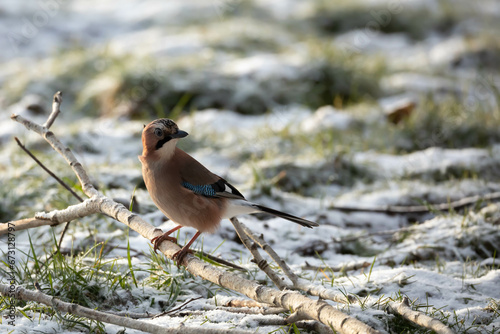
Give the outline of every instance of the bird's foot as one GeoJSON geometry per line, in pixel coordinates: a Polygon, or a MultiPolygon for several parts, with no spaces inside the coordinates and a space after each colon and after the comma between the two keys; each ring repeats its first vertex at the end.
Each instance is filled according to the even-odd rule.
{"type": "Polygon", "coordinates": [[[169,236],[169,234],[168,232],[164,234],[156,237],[151,240],[151,244],[152,242],[154,246],[154,250],[156,254],[159,247],[160,243],[166,240],[175,243],[177,243],[177,238],[169,236]]]}
{"type": "Polygon", "coordinates": [[[178,268],[179,268],[181,263],[186,255],[189,253],[193,254],[193,251],[188,248],[184,247],[182,248],[172,256],[172,258],[175,262],[178,268]]]}

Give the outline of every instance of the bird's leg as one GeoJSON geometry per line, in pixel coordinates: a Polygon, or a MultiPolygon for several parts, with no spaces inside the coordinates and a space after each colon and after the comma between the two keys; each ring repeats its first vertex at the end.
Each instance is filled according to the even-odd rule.
{"type": "Polygon", "coordinates": [[[191,252],[190,249],[189,249],[192,244],[199,236],[202,232],[198,231],[197,232],[189,242],[177,252],[173,255],[173,259],[176,263],[179,268],[180,264],[185,256],[188,252],[191,252]]]}
{"type": "Polygon", "coordinates": [[[165,240],[172,241],[170,242],[177,243],[177,239],[174,237],[170,237],[169,235],[181,228],[184,227],[181,225],[179,225],[161,235],[156,237],[151,240],[151,241],[154,245],[154,249],[155,253],[157,252],[159,245],[159,244],[165,240]]]}

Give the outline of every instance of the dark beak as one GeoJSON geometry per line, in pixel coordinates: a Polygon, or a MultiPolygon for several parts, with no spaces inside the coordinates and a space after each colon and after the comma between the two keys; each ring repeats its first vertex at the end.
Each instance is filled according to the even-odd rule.
{"type": "Polygon", "coordinates": [[[171,138],[183,138],[189,135],[188,134],[188,133],[184,131],[180,130],[178,130],[178,132],[169,136],[171,136],[171,138]]]}

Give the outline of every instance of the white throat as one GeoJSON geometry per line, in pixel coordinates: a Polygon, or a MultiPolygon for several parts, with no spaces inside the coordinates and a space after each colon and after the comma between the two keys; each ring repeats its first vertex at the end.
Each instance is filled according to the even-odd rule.
{"type": "Polygon", "coordinates": [[[168,161],[169,160],[173,157],[178,139],[172,139],[166,143],[160,148],[159,148],[157,152],[158,152],[160,159],[160,160],[164,161],[168,161]]]}

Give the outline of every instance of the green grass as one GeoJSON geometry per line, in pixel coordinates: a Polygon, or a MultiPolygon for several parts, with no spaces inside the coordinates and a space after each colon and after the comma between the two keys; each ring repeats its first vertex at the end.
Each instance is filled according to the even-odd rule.
{"type": "MultiPolygon", "coordinates": [[[[145,302],[160,312],[168,310],[178,301],[183,301],[186,295],[192,295],[193,291],[200,293],[206,298],[210,298],[222,292],[226,294],[231,292],[211,283],[195,280],[193,276],[183,269],[176,273],[175,266],[171,261],[166,261],[164,256],[152,251],[146,264],[133,264],[129,248],[125,259],[105,257],[109,247],[103,242],[98,242],[81,252],[73,251],[63,254],[55,247],[57,236],[53,235],[53,246],[38,253],[30,237],[30,248],[25,261],[21,261],[15,268],[16,279],[27,289],[33,289],[35,282],[41,287],[41,291],[62,300],[100,311],[125,311],[130,308],[130,303],[138,306],[145,302]]],[[[68,314],[62,314],[49,307],[30,302],[15,301],[18,311],[34,319],[40,318],[56,320],[64,328],[100,333],[104,333],[104,324],[68,314]]],[[[3,298],[0,304],[0,310],[6,309],[10,303],[3,298]]],[[[7,276],[6,266],[5,262],[0,268],[1,276],[7,276]]],[[[134,309],[133,312],[140,312],[140,309],[134,309]]]]}
{"type": "Polygon", "coordinates": [[[435,97],[431,95],[421,99],[409,119],[398,125],[385,121],[381,112],[379,122],[364,125],[363,121],[367,113],[377,108],[375,104],[361,108],[347,108],[342,111],[354,116],[355,120],[350,128],[342,129],[328,129],[310,134],[291,133],[286,130],[274,134],[281,137],[285,141],[291,141],[291,145],[281,145],[280,152],[284,149],[293,150],[309,148],[318,156],[328,157],[337,154],[347,154],[354,151],[373,150],[383,153],[400,154],[413,152],[435,146],[444,148],[487,147],[494,143],[500,142],[500,135],[497,130],[500,125],[500,111],[477,105],[470,109],[465,109],[461,100],[454,98],[449,98],[445,101],[437,102],[435,97]]]}
{"type": "MultiPolygon", "coordinates": [[[[459,149],[468,147],[487,148],[500,142],[500,111],[483,103],[467,104],[463,96],[438,92],[420,97],[411,116],[396,126],[385,120],[376,99],[389,93],[381,92],[380,79],[392,74],[390,64],[380,56],[355,52],[349,55],[332,41],[337,35],[356,28],[364,29],[385,6],[362,7],[349,1],[318,1],[311,15],[285,27],[279,24],[265,11],[253,12],[251,2],[240,2],[234,7],[223,8],[221,22],[194,21],[191,29],[216,36],[205,41],[210,52],[172,59],[164,57],[138,59],[131,56],[116,56],[103,47],[98,50],[80,48],[56,52],[37,72],[26,71],[6,80],[3,90],[6,105],[16,102],[28,92],[34,92],[48,97],[45,109],[50,110],[50,96],[57,90],[64,89],[64,117],[97,117],[114,113],[134,119],[150,120],[161,117],[177,118],[202,108],[227,108],[243,114],[264,114],[277,105],[299,104],[314,111],[324,105],[332,105],[356,118],[348,129],[327,129],[312,133],[295,133],[289,127],[277,132],[262,128],[256,138],[264,149],[254,150],[250,143],[242,142],[233,154],[236,162],[253,164],[250,186],[256,196],[272,196],[275,189],[318,198],[320,186],[331,186],[363,194],[385,187],[385,183],[417,180],[437,187],[468,179],[494,183],[500,179],[500,173],[495,161],[476,167],[451,166],[445,170],[410,174],[383,180],[368,167],[353,163],[352,156],[358,152],[370,151],[400,155],[435,147],[459,149]],[[217,63],[220,53],[229,61],[262,53],[297,57],[300,61],[291,76],[260,80],[250,76],[243,78],[212,69],[227,63],[217,63]],[[224,28],[231,15],[243,17],[249,12],[259,19],[248,19],[237,34],[217,36],[218,29],[224,28]],[[250,80],[252,89],[248,91],[245,80],[250,80]],[[291,157],[284,163],[276,157],[291,157]],[[373,116],[378,113],[381,117],[373,122],[373,116]],[[285,36],[284,41],[274,35],[285,36]]],[[[45,293],[69,302],[101,310],[122,310],[132,303],[143,303],[160,312],[168,309],[194,291],[208,298],[234,293],[194,277],[152,251],[138,264],[126,233],[109,240],[101,240],[98,233],[115,231],[118,225],[109,218],[95,216],[73,221],[66,238],[84,231],[89,233],[77,241],[79,246],[64,254],[55,248],[57,236],[42,250],[33,241],[40,239],[39,231],[32,232],[31,249],[16,269],[16,277],[29,289],[36,281],[45,293]],[[109,255],[118,242],[126,246],[127,256],[112,259],[109,255]]],[[[402,301],[405,287],[412,284],[414,277],[409,276],[397,282],[402,292],[387,297],[384,284],[374,281],[379,266],[428,268],[444,275],[451,270],[447,261],[458,262],[464,267],[456,272],[463,281],[463,288],[474,292],[475,285],[466,284],[466,279],[482,277],[498,267],[497,261],[491,266],[480,266],[482,260],[497,257],[499,252],[495,218],[491,216],[490,229],[477,230],[477,222],[467,219],[465,214],[459,235],[454,240],[458,255],[450,254],[446,244],[423,246],[400,263],[384,257],[376,242],[365,238],[337,243],[323,241],[296,251],[298,255],[320,256],[326,269],[316,272],[315,277],[325,285],[347,293],[343,285],[357,291],[358,302],[342,306],[348,313],[382,311],[390,300],[402,301]],[[325,251],[362,257],[378,257],[357,278],[350,272],[334,273],[324,258],[325,251]]],[[[33,164],[26,167],[27,157],[22,153],[13,153],[10,162],[21,175],[1,179],[0,198],[0,221],[30,217],[37,211],[65,208],[76,201],[33,164]]],[[[465,36],[470,50],[440,69],[398,69],[439,76],[452,81],[455,67],[478,68],[478,79],[465,88],[468,94],[487,94],[500,103],[500,93],[488,79],[490,71],[498,73],[499,45],[495,38],[482,32],[480,37],[465,36]]],[[[412,42],[425,39],[431,33],[447,35],[464,19],[464,10],[447,1],[438,1],[438,11],[405,9],[379,28],[382,34],[405,33],[412,42]]],[[[65,328],[91,332],[104,332],[103,324],[74,316],[59,314],[49,307],[29,302],[18,302],[19,312],[36,320],[55,319],[65,328]]],[[[480,325],[443,308],[437,310],[426,300],[412,300],[412,307],[437,318],[459,333],[481,331],[480,325]]],[[[79,187],[65,162],[40,141],[30,145],[41,159],[75,189],[79,187]]],[[[373,319],[390,333],[431,333],[398,316],[376,314],[373,319]]],[[[226,149],[229,143],[219,141],[218,132],[180,144],[189,152],[199,148],[226,149]]],[[[405,230],[385,244],[395,247],[404,242],[425,238],[410,230],[405,230]]],[[[79,152],[94,154],[100,149],[86,144],[74,133],[69,144],[79,152]]],[[[484,310],[493,318],[498,318],[500,301],[491,298],[484,310]]],[[[248,275],[266,285],[270,284],[255,268],[248,275]]],[[[291,325],[278,328],[275,333],[299,332],[298,327],[291,325]]],[[[247,254],[239,249],[232,250],[240,256],[240,263],[247,264],[247,254]]],[[[456,217],[459,213],[451,211],[446,213],[432,211],[438,215],[456,217]]],[[[121,185],[104,184],[99,187],[102,192],[121,185]]],[[[424,203],[429,198],[416,198],[414,204],[424,203]]],[[[5,309],[8,303],[3,299],[0,310],[5,309]]],[[[0,172],[9,171],[8,167],[0,166],[0,172]]],[[[291,241],[296,242],[300,236],[290,236],[291,241]]],[[[466,212],[477,212],[479,205],[466,212]]]]}
{"type": "MultiPolygon", "coordinates": [[[[115,56],[104,47],[89,54],[83,47],[55,53],[53,60],[40,70],[38,76],[20,76],[15,83],[9,81],[5,86],[7,102],[12,103],[20,99],[27,90],[50,96],[63,86],[65,101],[73,103],[74,110],[92,116],[108,115],[117,113],[136,119],[149,119],[161,117],[175,117],[181,109],[186,111],[208,108],[231,109],[244,114],[262,114],[275,106],[295,103],[302,104],[314,109],[337,100],[345,104],[378,97],[378,72],[365,65],[373,62],[367,57],[354,62],[352,58],[339,57],[341,51],[332,47],[330,42],[305,35],[301,37],[307,52],[304,65],[295,67],[296,75],[264,80],[251,76],[245,82],[238,77],[212,70],[214,60],[201,58],[197,55],[171,59],[134,58],[130,56],[115,56]],[[248,82],[256,88],[248,90],[248,82]]],[[[290,53],[289,47],[286,43],[275,48],[277,55],[290,53]]],[[[246,36],[251,40],[260,41],[259,37],[246,36]]],[[[230,54],[239,52],[226,50],[230,54]]]]}
{"type": "MultiPolygon", "coordinates": [[[[52,178],[48,176],[41,176],[43,172],[39,166],[20,149],[14,151],[10,163],[20,172],[13,177],[1,178],[2,185],[0,193],[3,193],[2,200],[0,206],[0,222],[24,218],[31,217],[38,211],[42,211],[48,208],[53,209],[63,209],[69,205],[76,204],[78,201],[52,178]],[[43,201],[39,200],[43,197],[43,201]]],[[[51,170],[71,186],[77,193],[82,194],[75,182],[76,178],[62,158],[60,159],[54,159],[52,150],[44,151],[35,144],[31,145],[27,144],[28,149],[51,170]]]]}
{"type": "Polygon", "coordinates": [[[363,31],[370,30],[386,34],[403,33],[415,40],[421,40],[429,36],[429,32],[438,32],[442,34],[450,34],[455,26],[464,19],[472,17],[476,18],[494,20],[494,16],[483,13],[476,12],[469,6],[464,3],[443,0],[437,1],[434,7],[416,6],[407,3],[401,2],[374,4],[368,4],[364,1],[340,1],[334,2],[322,0],[317,2],[314,12],[309,19],[310,24],[316,28],[318,32],[327,35],[334,35],[344,33],[356,29],[363,31]]]}
{"type": "MultiPolygon", "coordinates": [[[[399,132],[396,136],[405,140],[406,145],[396,145],[397,151],[411,151],[424,149],[433,146],[449,148],[482,147],[486,147],[492,144],[500,141],[500,135],[497,130],[500,125],[500,111],[480,104],[475,104],[471,106],[464,105],[464,102],[454,98],[449,98],[443,101],[437,102],[435,97],[429,96],[421,101],[417,109],[414,114],[399,132]]],[[[497,103],[500,99],[496,97],[497,103]]]]}
{"type": "MultiPolygon", "coordinates": [[[[271,141],[276,144],[264,146],[264,152],[253,153],[249,156],[255,162],[253,185],[263,193],[268,194],[273,186],[288,192],[295,192],[303,195],[314,196],[314,185],[337,185],[350,187],[357,183],[370,184],[378,179],[366,166],[353,163],[350,158],[355,152],[366,151],[398,155],[407,154],[433,147],[439,147],[445,149],[478,148],[487,148],[500,141],[500,111],[478,104],[466,110],[460,99],[450,97],[438,103],[435,96],[430,95],[421,98],[411,116],[400,124],[395,125],[385,120],[381,112],[379,121],[367,124],[362,121],[369,112],[378,106],[366,104],[361,108],[348,107],[342,111],[354,117],[353,125],[345,129],[326,129],[311,133],[302,133],[285,128],[279,132],[262,129],[258,137],[259,141],[271,141]],[[305,166],[289,162],[282,162],[262,168],[257,167],[261,160],[273,159],[277,156],[293,156],[295,161],[305,161],[305,166]]],[[[453,182],[458,180],[487,178],[492,181],[500,179],[500,175],[496,161],[492,160],[475,166],[450,166],[445,170],[433,170],[422,173],[409,173],[396,178],[403,180],[423,180],[430,183],[453,182]]],[[[241,159],[249,159],[248,153],[243,149],[241,159]]]]}
{"type": "MultiPolygon", "coordinates": [[[[42,292],[67,302],[102,311],[122,311],[130,306],[131,301],[134,305],[150,298],[152,306],[156,303],[163,309],[167,309],[173,305],[181,295],[186,293],[179,281],[186,280],[185,273],[176,276],[169,273],[163,257],[153,257],[148,268],[143,266],[130,268],[130,255],[126,261],[116,258],[108,258],[104,256],[106,244],[101,242],[95,244],[85,251],[77,254],[72,253],[64,255],[56,248],[56,238],[53,234],[53,246],[40,254],[36,251],[30,237],[30,250],[25,261],[21,261],[16,267],[15,274],[17,281],[22,283],[25,288],[32,290],[36,282],[40,287],[42,292]],[[157,288],[160,292],[152,295],[139,292],[149,286],[157,288]],[[138,282],[135,278],[140,275],[143,279],[138,282]],[[136,285],[140,289],[132,289],[136,285]]],[[[99,333],[104,333],[104,324],[68,314],[61,314],[57,311],[49,307],[30,302],[16,301],[17,307],[25,313],[35,318],[40,317],[57,320],[65,328],[77,328],[99,333]]],[[[5,262],[0,269],[1,275],[7,275],[5,262]]],[[[6,300],[1,300],[0,309],[6,308],[8,304],[6,300]]]]}
{"type": "Polygon", "coordinates": [[[409,10],[400,2],[400,10],[390,11],[388,6],[373,6],[369,8],[359,6],[334,6],[328,5],[324,7],[319,7],[317,13],[311,18],[311,22],[322,32],[326,34],[337,34],[356,29],[373,29],[382,33],[388,34],[393,33],[405,33],[412,38],[418,40],[425,38],[430,30],[437,30],[444,33],[449,31],[456,23],[458,18],[453,15],[443,14],[436,14],[425,9],[413,10],[409,10]]]}

